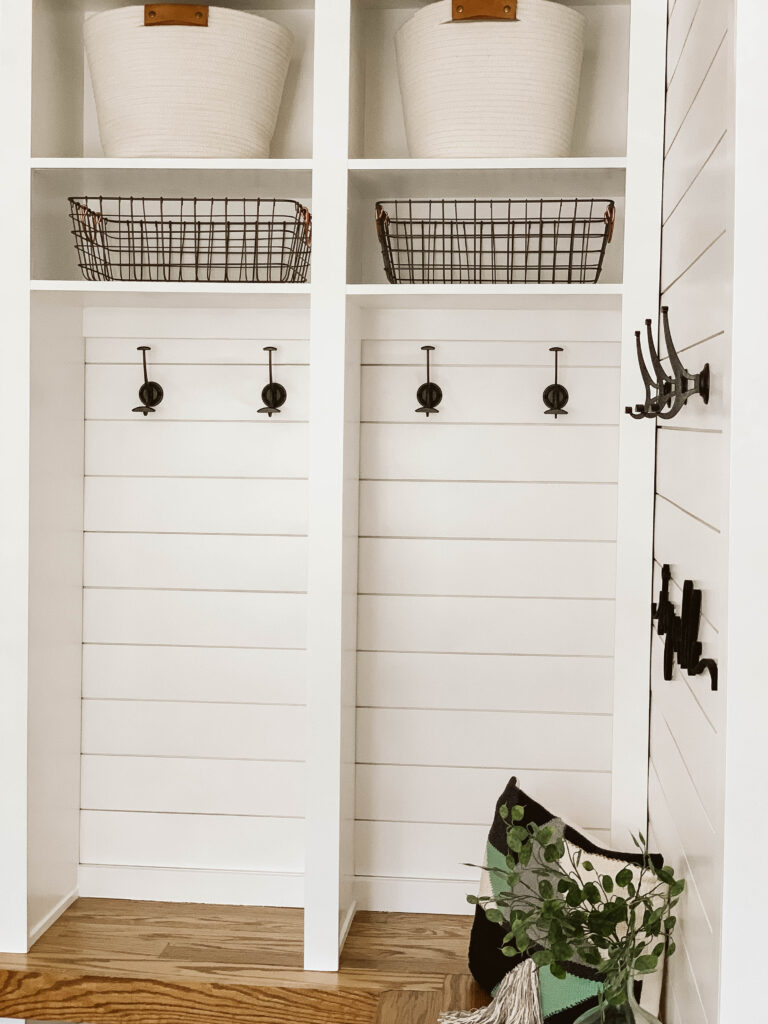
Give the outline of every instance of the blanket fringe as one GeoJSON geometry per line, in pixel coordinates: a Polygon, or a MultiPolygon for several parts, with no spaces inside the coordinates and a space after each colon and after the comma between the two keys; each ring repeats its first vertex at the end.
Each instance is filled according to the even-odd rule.
{"type": "Polygon", "coordinates": [[[537,968],[531,959],[527,959],[507,974],[499,985],[496,996],[488,1006],[474,1011],[459,1011],[442,1014],[439,1019],[439,1024],[542,1024],[537,968]]]}

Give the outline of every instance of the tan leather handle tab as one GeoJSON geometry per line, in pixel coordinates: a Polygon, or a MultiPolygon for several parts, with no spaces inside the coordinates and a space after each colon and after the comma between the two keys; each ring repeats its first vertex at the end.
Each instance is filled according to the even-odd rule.
{"type": "Polygon", "coordinates": [[[454,21],[468,20],[481,18],[486,19],[517,20],[517,0],[453,0],[452,16],[454,21]]]}
{"type": "Polygon", "coordinates": [[[169,26],[190,26],[207,27],[209,18],[209,5],[198,5],[179,3],[163,3],[159,4],[146,4],[144,10],[144,26],[164,25],[169,26]]]}

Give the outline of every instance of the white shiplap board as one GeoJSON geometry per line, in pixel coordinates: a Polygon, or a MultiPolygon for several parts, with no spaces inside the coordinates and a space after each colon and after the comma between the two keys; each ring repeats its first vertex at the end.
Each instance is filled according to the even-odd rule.
{"type": "Polygon", "coordinates": [[[302,899],[306,672],[308,342],[307,313],[294,310],[86,310],[86,439],[81,856],[82,891],[98,896],[148,897],[159,891],[174,899],[300,903],[302,899]],[[165,387],[165,401],[148,420],[130,414],[141,378],[136,345],[150,344],[150,375],[165,387]],[[289,390],[285,412],[270,421],[258,413],[267,373],[264,344],[276,344],[275,375],[289,390]]]}
{"type": "Polygon", "coordinates": [[[671,564],[673,574],[672,599],[679,610],[683,580],[690,579],[703,590],[701,634],[705,656],[720,660],[720,692],[711,692],[709,674],[692,677],[676,666],[672,680],[664,680],[662,642],[653,637],[650,799],[650,833],[669,863],[686,879],[687,889],[679,910],[678,952],[669,962],[665,1020],[715,1024],[718,1020],[722,883],[722,838],[724,691],[723,650],[719,636],[726,630],[728,442],[731,341],[733,126],[731,85],[733,40],[728,23],[735,5],[721,0],[676,0],[669,22],[670,85],[668,90],[663,245],[662,301],[669,305],[673,334],[687,367],[695,373],[709,360],[713,381],[711,404],[705,407],[699,399],[657,434],[657,493],[655,531],[655,587],[658,591],[661,563],[671,564]]]}
{"type": "Polygon", "coordinates": [[[356,868],[360,904],[370,909],[467,913],[465,894],[475,888],[479,861],[496,800],[512,774],[537,798],[585,829],[610,829],[617,460],[620,345],[617,314],[488,311],[481,317],[464,311],[370,310],[363,320],[358,637],[356,868]],[[553,379],[552,344],[563,345],[561,379],[571,393],[570,414],[556,423],[544,414],[542,391],[553,379]],[[433,342],[432,377],[445,392],[439,415],[426,422],[415,413],[415,391],[425,378],[422,343],[433,342]]]}

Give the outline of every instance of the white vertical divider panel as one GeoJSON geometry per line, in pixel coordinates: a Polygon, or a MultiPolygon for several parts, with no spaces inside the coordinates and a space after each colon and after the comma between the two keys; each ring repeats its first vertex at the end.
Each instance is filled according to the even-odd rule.
{"type": "Polygon", "coordinates": [[[0,108],[0,130],[2,137],[3,187],[0,191],[0,215],[5,239],[0,251],[0,300],[3,312],[2,351],[3,371],[0,375],[0,478],[3,487],[0,505],[0,719],[0,889],[0,950],[25,954],[28,948],[27,876],[27,745],[28,655],[30,388],[29,340],[30,328],[29,293],[29,169],[30,137],[32,4],[3,4],[0,19],[0,88],[5,99],[0,108]]]}
{"type": "Polygon", "coordinates": [[[754,804],[768,766],[765,724],[768,707],[765,682],[765,581],[768,576],[768,535],[765,523],[765,502],[768,495],[768,462],[765,457],[766,425],[759,384],[768,372],[768,353],[760,327],[765,317],[765,286],[768,270],[764,241],[768,230],[768,208],[759,201],[768,159],[768,137],[761,127],[765,119],[762,109],[768,84],[765,44],[768,33],[768,6],[746,1],[735,6],[735,164],[734,303],[731,400],[728,629],[725,640],[727,725],[725,769],[724,880],[720,1006],[720,1024],[734,1024],[747,1019],[760,998],[765,971],[761,956],[764,930],[761,896],[756,896],[754,881],[760,877],[768,835],[768,821],[754,804]]]}
{"type": "Polygon", "coordinates": [[[305,968],[311,970],[337,971],[340,946],[354,911],[351,900],[352,831],[348,823],[354,815],[352,786],[342,786],[342,765],[354,743],[354,716],[344,710],[354,704],[356,628],[357,508],[358,468],[355,445],[348,440],[359,422],[359,340],[347,335],[346,283],[347,164],[349,137],[350,0],[316,0],[313,206],[315,210],[310,354],[310,452],[308,586],[308,716],[311,726],[307,750],[307,862],[305,880],[305,968]]]}
{"type": "Polygon", "coordinates": [[[660,270],[666,47],[666,0],[636,0],[631,6],[631,25],[627,154],[624,295],[622,325],[622,368],[618,502],[612,824],[614,843],[625,843],[628,831],[646,828],[650,690],[650,606],[652,598],[652,569],[655,454],[655,428],[652,421],[636,421],[623,414],[624,407],[633,406],[643,395],[635,350],[634,331],[642,328],[645,318],[657,316],[660,270]]]}

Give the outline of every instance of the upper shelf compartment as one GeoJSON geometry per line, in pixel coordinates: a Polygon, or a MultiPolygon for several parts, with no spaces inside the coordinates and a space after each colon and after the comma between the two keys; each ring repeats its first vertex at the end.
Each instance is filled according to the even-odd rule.
{"type": "MultiPolygon", "coordinates": [[[[351,159],[385,160],[409,158],[395,52],[395,34],[401,26],[426,4],[424,0],[353,0],[350,114],[351,121],[350,154],[351,159]]],[[[626,1],[608,2],[597,0],[591,3],[567,3],[586,16],[585,55],[574,132],[571,156],[578,158],[617,158],[626,155],[630,4],[626,1]]],[[[475,156],[480,159],[490,155],[478,152],[475,156]]]]}
{"type": "MultiPolygon", "coordinates": [[[[92,87],[84,49],[83,28],[86,15],[125,6],[123,0],[35,0],[33,28],[32,158],[84,158],[98,160],[104,157],[99,134],[92,87]]],[[[259,14],[289,29],[295,39],[270,155],[274,160],[310,159],[312,155],[314,48],[314,0],[216,0],[215,6],[259,14]]],[[[196,95],[190,94],[190,104],[196,104],[196,95]]],[[[163,96],[157,96],[157,104],[162,104],[163,96]]]]}

